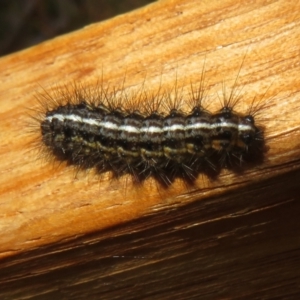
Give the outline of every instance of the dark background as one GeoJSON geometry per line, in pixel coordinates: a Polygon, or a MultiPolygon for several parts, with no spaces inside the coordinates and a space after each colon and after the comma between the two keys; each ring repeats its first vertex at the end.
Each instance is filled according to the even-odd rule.
{"type": "Polygon", "coordinates": [[[127,12],[155,1],[156,0],[0,0],[0,56],[2,56],[28,47],[59,35],[81,28],[85,25],[107,19],[119,14],[127,12]]]}

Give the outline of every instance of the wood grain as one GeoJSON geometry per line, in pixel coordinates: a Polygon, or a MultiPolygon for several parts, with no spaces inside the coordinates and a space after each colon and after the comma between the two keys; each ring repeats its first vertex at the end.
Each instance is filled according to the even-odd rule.
{"type": "Polygon", "coordinates": [[[299,221],[300,125],[299,121],[300,91],[299,73],[300,33],[299,2],[284,0],[237,1],[233,0],[209,1],[160,1],[141,9],[54,39],[0,59],[0,133],[1,137],[0,158],[0,258],[0,294],[2,299],[49,299],[57,296],[74,299],[91,298],[102,295],[101,299],[169,299],[175,296],[179,299],[216,299],[220,298],[269,299],[276,295],[293,299],[299,297],[299,268],[295,267],[300,258],[299,221]],[[107,174],[99,179],[91,173],[75,172],[72,168],[37,159],[36,154],[30,147],[32,138],[38,141],[39,133],[33,136],[26,133],[26,125],[30,121],[28,109],[35,107],[37,94],[42,90],[54,91],[59,87],[73,84],[94,85],[101,77],[101,84],[131,91],[142,87],[155,93],[161,85],[172,90],[175,83],[186,93],[190,90],[190,83],[200,82],[204,61],[209,107],[212,111],[220,106],[218,94],[222,99],[223,85],[230,91],[237,77],[236,89],[242,88],[239,109],[243,111],[255,100],[265,104],[257,118],[264,128],[268,150],[264,163],[239,175],[225,169],[215,181],[200,175],[195,188],[187,190],[184,184],[177,182],[168,190],[159,189],[151,179],[140,187],[133,186],[128,178],[112,182],[107,174]]]}

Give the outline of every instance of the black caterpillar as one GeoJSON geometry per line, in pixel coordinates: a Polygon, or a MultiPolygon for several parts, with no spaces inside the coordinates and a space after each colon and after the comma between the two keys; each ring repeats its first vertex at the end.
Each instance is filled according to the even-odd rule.
{"type": "Polygon", "coordinates": [[[110,171],[114,177],[119,177],[125,174],[131,174],[134,182],[141,182],[152,176],[164,186],[168,186],[177,178],[181,178],[186,182],[192,184],[200,173],[212,175],[218,174],[222,168],[230,168],[237,171],[243,171],[245,167],[259,163],[263,160],[264,137],[262,128],[256,126],[253,113],[241,114],[235,111],[232,105],[227,104],[219,111],[212,113],[203,108],[199,100],[195,101],[189,112],[183,112],[179,104],[167,105],[168,109],[159,109],[169,101],[163,97],[149,97],[148,101],[135,101],[131,99],[129,108],[125,109],[121,103],[122,99],[110,101],[109,97],[88,99],[86,95],[77,92],[75,100],[58,103],[47,109],[45,114],[40,119],[40,126],[42,137],[42,141],[48,152],[52,153],[58,158],[83,168],[96,168],[99,173],[110,171]]]}

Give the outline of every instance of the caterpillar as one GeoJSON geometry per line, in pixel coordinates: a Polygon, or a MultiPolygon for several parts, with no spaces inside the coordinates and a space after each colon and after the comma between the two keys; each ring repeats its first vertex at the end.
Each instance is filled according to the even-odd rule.
{"type": "Polygon", "coordinates": [[[188,184],[193,184],[201,172],[214,177],[224,168],[229,168],[236,172],[240,172],[263,161],[265,148],[263,128],[256,124],[255,115],[255,108],[243,114],[235,110],[236,100],[232,91],[228,100],[224,99],[222,107],[216,111],[210,111],[203,106],[203,85],[201,81],[198,91],[194,93],[193,85],[187,96],[171,98],[168,91],[160,91],[154,94],[145,91],[128,94],[124,92],[117,94],[115,89],[108,89],[100,85],[100,89],[92,91],[81,86],[75,86],[72,96],[69,95],[70,90],[56,94],[57,99],[46,97],[41,111],[38,118],[41,141],[44,149],[48,155],[83,169],[95,168],[98,173],[111,172],[112,176],[118,178],[126,174],[130,174],[134,183],[141,183],[148,178],[152,177],[163,186],[169,187],[175,179],[180,178],[188,184]],[[184,108],[188,102],[188,111],[184,108]]]}

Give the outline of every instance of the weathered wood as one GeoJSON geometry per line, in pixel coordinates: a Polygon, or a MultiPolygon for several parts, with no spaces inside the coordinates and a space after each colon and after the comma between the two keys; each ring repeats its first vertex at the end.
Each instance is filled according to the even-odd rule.
{"type": "Polygon", "coordinates": [[[277,297],[298,298],[300,273],[297,264],[300,258],[299,225],[298,218],[299,213],[300,125],[298,116],[300,94],[299,71],[300,2],[283,0],[279,1],[183,1],[159,1],[141,9],[83,29],[2,58],[0,62],[0,133],[1,137],[0,158],[0,216],[0,291],[1,299],[37,298],[46,299],[58,296],[75,299],[89,298],[116,299],[222,298],[265,299],[277,297]],[[43,89],[50,91],[61,85],[69,85],[74,83],[93,84],[101,77],[100,84],[121,87],[128,91],[142,87],[151,91],[157,91],[161,85],[171,90],[175,83],[185,92],[189,90],[191,82],[196,83],[200,81],[204,60],[210,110],[220,107],[217,93],[222,98],[223,81],[230,91],[238,75],[237,88],[243,87],[240,108],[250,106],[256,94],[260,102],[267,103],[257,118],[264,127],[268,149],[264,163],[241,174],[235,174],[225,169],[215,181],[200,175],[195,188],[187,190],[183,183],[177,182],[168,190],[158,189],[153,181],[149,180],[141,187],[132,186],[128,178],[112,182],[107,174],[100,178],[80,171],[76,176],[73,168],[37,159],[35,151],[30,151],[32,137],[38,140],[38,130],[34,136],[27,135],[28,109],[36,106],[36,94],[43,89]]]}

